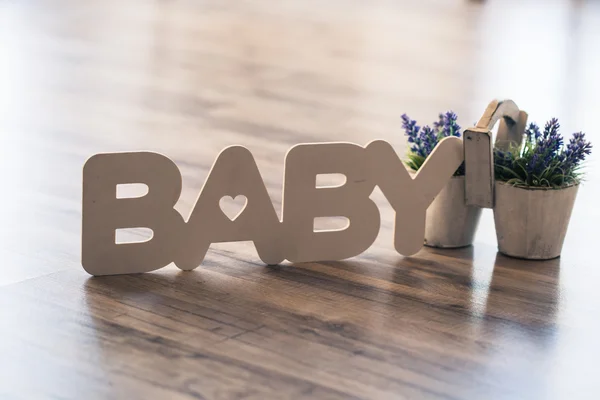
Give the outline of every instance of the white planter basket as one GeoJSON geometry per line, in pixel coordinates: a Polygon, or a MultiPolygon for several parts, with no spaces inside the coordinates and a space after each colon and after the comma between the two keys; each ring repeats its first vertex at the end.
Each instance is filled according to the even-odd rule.
{"type": "Polygon", "coordinates": [[[494,215],[499,251],[509,256],[521,258],[542,260],[555,258],[560,256],[578,189],[578,184],[562,189],[525,188],[512,186],[502,182],[495,182],[495,202],[494,215]]]}
{"type": "Polygon", "coordinates": [[[438,195],[427,210],[426,217],[425,242],[425,246],[444,248],[456,248],[472,245],[474,237],[479,221],[481,213],[481,208],[465,205],[465,179],[463,175],[456,177],[452,177],[446,186],[438,195]]]}

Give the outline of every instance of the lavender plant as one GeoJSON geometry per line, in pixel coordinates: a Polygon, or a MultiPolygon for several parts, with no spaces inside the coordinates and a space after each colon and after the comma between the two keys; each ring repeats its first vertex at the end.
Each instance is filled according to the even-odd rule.
{"type": "Polygon", "coordinates": [[[581,132],[574,133],[566,146],[564,144],[564,137],[559,133],[560,125],[557,119],[553,118],[545,124],[543,133],[535,123],[530,123],[525,132],[522,146],[512,146],[507,152],[499,149],[494,149],[495,179],[518,186],[558,188],[579,183],[582,177],[581,164],[591,152],[592,146],[590,142],[585,139],[585,134],[581,132]]]}
{"type": "MultiPolygon", "coordinates": [[[[415,171],[419,169],[429,155],[441,139],[451,136],[461,137],[460,127],[457,123],[457,115],[451,111],[439,114],[438,120],[433,123],[433,128],[428,126],[420,127],[415,120],[411,120],[406,114],[402,114],[402,126],[410,144],[408,158],[405,162],[408,167],[415,171]]],[[[464,175],[464,163],[455,171],[454,176],[460,176],[464,175]]]]}

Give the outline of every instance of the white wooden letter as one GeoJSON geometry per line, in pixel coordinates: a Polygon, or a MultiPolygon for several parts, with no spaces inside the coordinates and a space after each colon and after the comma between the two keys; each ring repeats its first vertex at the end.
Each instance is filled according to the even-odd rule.
{"type": "Polygon", "coordinates": [[[357,145],[348,143],[324,143],[320,144],[303,144],[292,147],[286,156],[285,164],[283,220],[287,238],[286,258],[293,262],[304,262],[324,260],[339,260],[355,256],[363,252],[374,242],[380,228],[380,217],[378,208],[369,197],[375,186],[370,178],[365,148],[357,145]],[[314,218],[338,216],[349,218],[349,226],[342,230],[314,232],[314,218]],[[346,175],[346,182],[343,186],[320,188],[316,188],[316,175],[337,173],[346,175]]]}
{"type": "Polygon", "coordinates": [[[93,275],[104,275],[147,272],[166,266],[172,261],[179,231],[183,226],[183,218],[173,207],[180,195],[182,182],[180,173],[176,165],[168,158],[160,154],[147,152],[127,153],[97,154],[86,161],[83,171],[82,264],[87,272],[93,275]],[[116,244],[116,229],[147,227],[153,231],[151,240],[141,243],[130,243],[116,244]],[[143,183],[148,186],[148,193],[143,197],[117,199],[116,192],[117,184],[143,183]]]}
{"type": "Polygon", "coordinates": [[[223,150],[217,158],[201,191],[182,236],[182,243],[175,262],[180,269],[189,270],[196,268],[202,261],[211,243],[238,241],[253,241],[261,260],[268,264],[277,264],[284,260],[284,244],[285,240],[280,222],[274,209],[255,161],[249,150],[240,146],[233,146],[223,150]],[[238,216],[232,219],[225,215],[218,202],[224,197],[230,196],[234,198],[241,194],[247,198],[247,203],[238,216]]]}
{"type": "Polygon", "coordinates": [[[446,184],[463,160],[463,149],[462,140],[456,137],[449,137],[440,141],[412,180],[408,171],[390,144],[384,141],[373,141],[366,147],[371,170],[372,178],[382,191],[396,212],[395,224],[394,243],[396,249],[400,254],[408,256],[415,254],[422,248],[424,240],[426,210],[446,184]]]}

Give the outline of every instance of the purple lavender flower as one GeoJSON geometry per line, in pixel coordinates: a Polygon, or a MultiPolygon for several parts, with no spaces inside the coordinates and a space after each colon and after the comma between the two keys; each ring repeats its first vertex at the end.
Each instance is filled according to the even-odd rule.
{"type": "MultiPolygon", "coordinates": [[[[530,174],[534,173],[537,174],[541,171],[537,169],[540,165],[539,166],[540,157],[538,153],[534,153],[532,157],[527,164],[526,167],[527,172],[530,174]]],[[[541,168],[541,170],[545,169],[541,168]]]]}
{"type": "Polygon", "coordinates": [[[523,186],[546,187],[559,188],[580,182],[581,174],[577,169],[580,165],[591,152],[592,146],[590,142],[586,140],[584,132],[575,132],[565,147],[563,136],[559,133],[560,125],[557,119],[553,118],[545,124],[543,133],[535,123],[530,123],[525,132],[526,136],[526,141],[519,151],[512,149],[508,151],[503,151],[499,149],[494,150],[495,175],[498,180],[523,186]]]}
{"type": "Polygon", "coordinates": [[[501,166],[508,167],[510,166],[510,155],[508,151],[504,151],[499,149],[495,149],[494,154],[494,163],[501,166]]]}
{"type": "Polygon", "coordinates": [[[525,130],[527,141],[532,142],[536,141],[540,138],[541,134],[540,129],[538,125],[534,123],[530,123],[526,130],[525,130]]]}
{"type": "MultiPolygon", "coordinates": [[[[416,121],[411,119],[405,113],[401,116],[403,128],[410,144],[411,144],[410,151],[412,155],[422,157],[421,161],[413,159],[407,164],[414,170],[418,170],[424,159],[429,156],[441,139],[445,137],[452,136],[460,137],[460,127],[457,123],[457,116],[453,111],[438,114],[438,120],[432,123],[433,129],[429,126],[419,127],[416,121]]],[[[464,163],[456,170],[455,175],[464,175],[464,163]]]]}
{"type": "Polygon", "coordinates": [[[585,135],[582,131],[577,133],[574,133],[572,137],[567,145],[567,148],[562,155],[565,167],[564,166],[565,170],[569,171],[577,168],[580,163],[585,160],[585,157],[591,153],[592,146],[590,142],[585,140],[585,135]]]}
{"type": "Polygon", "coordinates": [[[538,145],[543,143],[544,150],[550,153],[544,155],[555,155],[561,148],[563,143],[563,139],[559,132],[560,124],[556,118],[552,118],[551,120],[546,123],[544,130],[543,137],[540,139],[538,139],[538,145]]]}
{"type": "Polygon", "coordinates": [[[402,126],[405,131],[405,134],[408,138],[408,142],[413,144],[411,151],[421,156],[426,157],[421,146],[421,141],[419,133],[420,129],[415,120],[411,120],[406,114],[401,115],[402,122],[402,126]]]}
{"type": "Polygon", "coordinates": [[[438,121],[435,121],[433,124],[435,130],[438,131],[442,129],[444,124],[444,114],[442,113],[441,112],[438,116],[438,121]]]}
{"type": "Polygon", "coordinates": [[[406,135],[410,138],[415,138],[418,134],[420,127],[415,124],[418,123],[414,120],[411,120],[409,116],[407,114],[403,114],[401,117],[402,121],[402,126],[405,131],[406,135]]]}
{"type": "Polygon", "coordinates": [[[539,135],[539,129],[536,124],[531,124],[527,132],[529,138],[537,136],[537,141],[536,141],[532,156],[528,163],[526,168],[528,173],[536,175],[540,175],[545,170],[554,162],[558,161],[562,161],[559,152],[563,144],[563,138],[559,131],[560,125],[557,119],[554,118],[546,123],[543,134],[539,135]]]}
{"type": "Polygon", "coordinates": [[[452,111],[448,111],[443,115],[439,114],[442,118],[442,134],[444,137],[453,136],[460,137],[460,127],[457,123],[457,115],[452,111]]]}
{"type": "Polygon", "coordinates": [[[425,157],[429,155],[437,144],[438,141],[436,133],[433,129],[428,126],[424,126],[421,131],[419,136],[422,146],[425,157]]]}

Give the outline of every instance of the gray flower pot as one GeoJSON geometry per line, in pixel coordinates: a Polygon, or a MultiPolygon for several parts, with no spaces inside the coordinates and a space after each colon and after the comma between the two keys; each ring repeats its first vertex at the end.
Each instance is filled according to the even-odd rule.
{"type": "Polygon", "coordinates": [[[512,186],[502,182],[495,182],[495,200],[494,215],[497,239],[500,253],[519,258],[545,260],[560,256],[577,192],[578,184],[562,189],[525,188],[512,186]]]}
{"type": "Polygon", "coordinates": [[[430,247],[451,248],[463,247],[472,245],[474,237],[479,221],[481,213],[481,208],[469,206],[465,206],[465,179],[463,175],[458,177],[452,177],[446,186],[438,195],[429,207],[426,214],[425,245],[430,247]]]}

